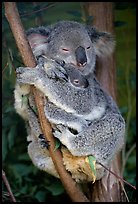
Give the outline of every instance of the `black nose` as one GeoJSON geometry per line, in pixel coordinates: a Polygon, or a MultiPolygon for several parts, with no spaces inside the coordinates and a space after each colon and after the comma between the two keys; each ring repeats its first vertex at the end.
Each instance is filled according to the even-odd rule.
{"type": "Polygon", "coordinates": [[[85,66],[87,62],[87,57],[86,56],[85,49],[81,46],[79,46],[75,51],[75,53],[78,67],[79,66],[85,66]]]}

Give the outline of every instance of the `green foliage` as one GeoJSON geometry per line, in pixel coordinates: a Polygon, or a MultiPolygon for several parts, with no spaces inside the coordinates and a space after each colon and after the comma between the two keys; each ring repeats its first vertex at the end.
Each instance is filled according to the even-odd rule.
{"type": "MultiPolygon", "coordinates": [[[[122,152],[122,156],[124,175],[124,179],[131,183],[133,185],[137,185],[135,184],[136,176],[136,160],[135,162],[136,156],[136,145],[135,147],[136,141],[136,52],[136,26],[135,24],[136,20],[136,16],[134,11],[135,9],[135,3],[125,2],[120,4],[120,2],[116,5],[115,18],[116,22],[121,22],[120,25],[115,27],[116,38],[117,44],[116,49],[117,79],[117,83],[118,103],[120,107],[120,110],[125,119],[126,123],[126,143],[122,152]]],[[[129,186],[125,186],[128,197],[130,201],[135,201],[135,192],[129,186]]]]}
{"type": "Polygon", "coordinates": [[[55,152],[57,148],[58,149],[60,147],[61,143],[58,139],[56,139],[56,142],[54,150],[55,152]]]}
{"type": "Polygon", "coordinates": [[[88,156],[88,160],[91,168],[94,175],[95,176],[96,176],[96,172],[95,165],[96,160],[95,157],[91,156],[88,156]]]}
{"type": "MultiPolygon", "coordinates": [[[[2,65],[3,69],[2,92],[2,152],[3,168],[6,173],[8,179],[12,190],[16,198],[17,202],[49,202],[53,201],[58,202],[69,200],[59,179],[57,179],[37,169],[32,163],[27,153],[27,146],[25,124],[23,120],[16,114],[13,106],[14,102],[13,94],[15,82],[15,68],[23,65],[20,54],[17,49],[15,42],[7,21],[4,15],[4,6],[2,3],[2,30],[3,34],[2,38],[2,65]]],[[[135,94],[136,78],[135,68],[136,60],[135,49],[136,39],[135,32],[136,34],[135,17],[135,4],[130,2],[119,2],[115,3],[115,32],[117,45],[116,50],[117,83],[118,102],[120,110],[126,121],[127,126],[126,129],[126,145],[123,152],[123,161],[125,161],[124,168],[124,178],[134,186],[136,182],[136,171],[135,173],[136,163],[135,159],[136,157],[135,145],[136,133],[136,98],[135,94]]],[[[94,17],[90,16],[85,16],[82,8],[82,4],[75,2],[17,2],[18,7],[25,30],[26,29],[40,25],[46,25],[61,20],[75,20],[79,22],[85,22],[90,23],[94,17]],[[40,11],[36,13],[37,9],[40,11]]],[[[130,187],[125,186],[126,191],[130,201],[135,201],[136,194],[130,187]]],[[[9,202],[9,197],[5,185],[2,186],[3,194],[3,202],[9,202]]]]}

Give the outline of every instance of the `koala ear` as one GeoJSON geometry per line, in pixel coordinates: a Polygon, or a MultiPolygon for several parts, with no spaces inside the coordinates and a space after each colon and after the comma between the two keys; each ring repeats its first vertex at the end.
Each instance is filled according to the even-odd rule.
{"type": "Polygon", "coordinates": [[[107,56],[111,54],[114,50],[115,46],[115,42],[114,38],[110,33],[106,32],[100,32],[93,27],[87,26],[87,30],[93,44],[96,52],[97,56],[107,56]]]}
{"type": "Polygon", "coordinates": [[[26,32],[28,40],[33,52],[36,55],[34,56],[38,56],[45,53],[47,50],[47,48],[48,38],[51,32],[51,29],[46,27],[40,27],[36,28],[32,28],[30,29],[26,32]]]}

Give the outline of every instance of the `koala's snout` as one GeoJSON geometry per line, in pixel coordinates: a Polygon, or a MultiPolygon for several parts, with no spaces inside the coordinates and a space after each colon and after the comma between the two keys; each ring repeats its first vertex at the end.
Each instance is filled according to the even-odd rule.
{"type": "Polygon", "coordinates": [[[85,66],[87,62],[87,57],[86,56],[85,49],[81,46],[79,46],[75,51],[75,53],[77,64],[79,67],[85,66]]]}

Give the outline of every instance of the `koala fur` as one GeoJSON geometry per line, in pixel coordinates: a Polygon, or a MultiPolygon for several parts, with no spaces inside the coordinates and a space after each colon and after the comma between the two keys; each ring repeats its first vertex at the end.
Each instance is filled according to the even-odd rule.
{"type": "Polygon", "coordinates": [[[80,23],[73,21],[61,21],[59,22],[47,27],[42,26],[37,28],[32,28],[28,30],[27,34],[29,42],[35,56],[37,57],[45,54],[48,58],[58,60],[62,60],[66,63],[70,63],[75,65],[84,75],[86,75],[94,71],[96,58],[96,55],[101,56],[105,56],[110,55],[114,48],[115,44],[114,38],[110,34],[106,32],[101,32],[97,31],[94,27],[84,25],[80,23]]]}
{"type": "MultiPolygon", "coordinates": [[[[21,67],[17,69],[17,82],[15,90],[15,106],[16,110],[27,122],[30,128],[29,133],[28,140],[31,141],[28,147],[28,152],[34,164],[39,168],[58,177],[47,149],[44,149],[40,146],[38,137],[41,133],[37,116],[32,107],[35,107],[34,99],[30,92],[30,85],[34,85],[38,89],[43,92],[47,99],[44,109],[46,116],[53,125],[54,123],[53,134],[69,151],[70,156],[82,158],[91,155],[95,157],[97,161],[107,166],[109,165],[118,151],[122,148],[124,141],[125,127],[125,123],[115,102],[101,86],[94,74],[96,56],[102,56],[110,54],[114,46],[114,41],[110,34],[105,32],[100,32],[95,29],[76,22],[66,21],[62,21],[47,27],[40,27],[35,29],[31,29],[27,32],[29,43],[38,62],[38,65],[33,69],[28,67],[24,69],[21,67]],[[23,96],[27,96],[28,100],[22,106],[23,96]],[[62,66],[59,62],[64,62],[62,66]]],[[[68,170],[69,168],[73,178],[77,181],[90,181],[90,174],[86,176],[75,169],[77,171],[72,170],[71,163],[69,167],[67,164],[66,149],[62,148],[64,164],[68,170]]],[[[100,173],[97,177],[99,180],[105,173],[104,168],[100,168],[100,173]]]]}
{"type": "MultiPolygon", "coordinates": [[[[120,132],[122,135],[122,129],[124,126],[123,120],[115,103],[109,95],[103,90],[93,74],[86,77],[89,83],[89,87],[79,89],[72,86],[68,81],[64,80],[63,71],[61,75],[58,69],[59,65],[52,66],[49,62],[45,62],[44,66],[38,64],[35,69],[29,68],[25,68],[25,69],[21,67],[17,69],[17,81],[21,83],[33,85],[41,91],[48,97],[48,101],[44,108],[45,113],[50,122],[57,125],[59,131],[55,131],[54,135],[59,138],[62,143],[66,146],[74,156],[96,155],[95,151],[102,147],[94,145],[100,142],[108,142],[112,145],[117,145],[115,149],[119,147],[122,142],[123,137],[120,137],[120,132]],[[78,131],[76,135],[72,135],[68,128],[78,131]],[[99,128],[103,128],[106,133],[104,136],[99,128]],[[109,139],[115,137],[114,140],[117,140],[117,144],[109,139]],[[62,134],[67,136],[62,138],[62,134]],[[98,131],[100,136],[98,139],[98,131]],[[61,79],[57,80],[58,76],[61,79]],[[89,134],[92,137],[88,137],[89,134]],[[70,137],[71,141],[66,141],[70,139],[70,137]],[[88,144],[86,143],[88,140],[88,144]]],[[[101,151],[96,154],[100,156],[96,157],[100,162],[104,164],[104,158],[106,159],[114,155],[113,149],[108,149],[106,145],[102,145],[103,152],[101,151]],[[107,156],[104,155],[104,148],[106,148],[109,150],[106,150],[107,156]]]]}

